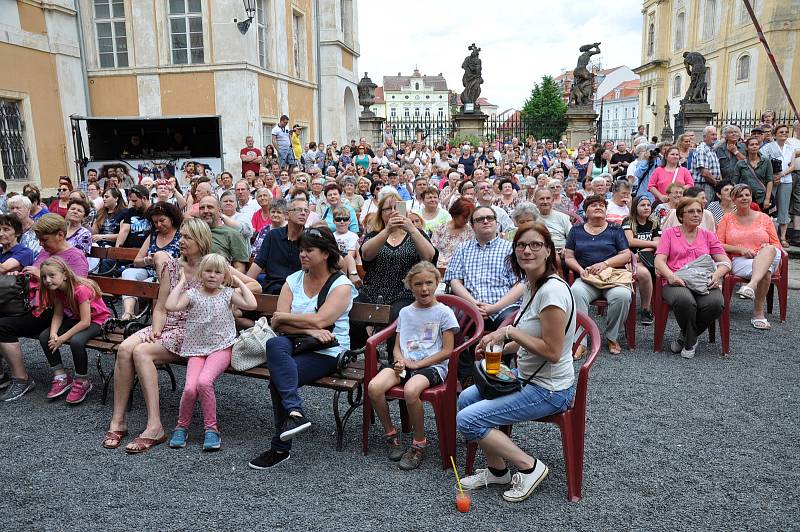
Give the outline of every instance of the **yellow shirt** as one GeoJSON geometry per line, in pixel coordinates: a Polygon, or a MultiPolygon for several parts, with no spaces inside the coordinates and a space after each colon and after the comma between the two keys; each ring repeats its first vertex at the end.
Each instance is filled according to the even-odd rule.
{"type": "Polygon", "coordinates": [[[302,154],[302,145],[300,137],[297,133],[293,132],[290,135],[292,147],[296,160],[299,162],[302,154]]]}

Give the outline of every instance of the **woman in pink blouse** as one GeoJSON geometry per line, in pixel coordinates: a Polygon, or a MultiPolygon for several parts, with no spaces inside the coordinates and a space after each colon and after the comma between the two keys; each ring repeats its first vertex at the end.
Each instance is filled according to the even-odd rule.
{"type": "Polygon", "coordinates": [[[648,190],[662,203],[669,201],[667,191],[668,186],[673,183],[678,183],[687,188],[694,185],[692,177],[689,171],[680,165],[680,150],[676,145],[667,150],[664,166],[656,168],[650,177],[648,190]]]}
{"type": "Polygon", "coordinates": [[[703,204],[696,198],[685,198],[678,204],[676,215],[681,224],[663,231],[656,251],[655,268],[662,278],[664,300],[671,306],[681,330],[681,335],[670,343],[670,349],[675,353],[680,352],[683,358],[693,358],[695,354],[697,339],[721,314],[724,306],[724,299],[720,289],[724,277],[731,269],[725,250],[714,233],[699,227],[703,217],[703,204]],[[703,295],[692,292],[675,272],[685,265],[706,254],[711,255],[717,266],[708,283],[709,292],[703,295]]]}
{"type": "Polygon", "coordinates": [[[749,279],[748,283],[742,286],[737,293],[740,298],[754,300],[754,308],[751,323],[755,329],[766,330],[772,328],[765,316],[764,302],[771,282],[771,274],[777,270],[781,261],[781,246],[774,223],[767,214],[751,210],[752,192],[747,184],[738,184],[733,189],[730,194],[737,211],[724,215],[717,229],[717,235],[725,250],[732,258],[732,273],[738,277],[749,279]]]}

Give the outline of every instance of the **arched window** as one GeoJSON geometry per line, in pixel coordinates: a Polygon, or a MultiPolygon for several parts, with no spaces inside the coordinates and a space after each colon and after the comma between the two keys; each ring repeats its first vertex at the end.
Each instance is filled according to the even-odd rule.
{"type": "Polygon", "coordinates": [[[677,97],[680,97],[681,93],[681,88],[682,80],[681,75],[677,75],[674,77],[673,84],[672,96],[673,98],[677,97]]]}
{"type": "Polygon", "coordinates": [[[654,23],[650,22],[648,30],[648,56],[652,56],[654,54],[655,42],[655,30],[654,23]]]}
{"type": "Polygon", "coordinates": [[[741,81],[745,81],[749,80],[750,70],[750,55],[744,54],[737,60],[736,77],[737,82],[741,81]]]}
{"type": "Polygon", "coordinates": [[[681,12],[676,15],[675,25],[674,48],[675,52],[684,48],[685,32],[685,12],[681,12]]]}
{"type": "Polygon", "coordinates": [[[419,90],[419,83],[417,83],[419,82],[415,83],[415,90],[419,90]]]}
{"type": "Polygon", "coordinates": [[[710,39],[714,36],[717,16],[717,0],[705,0],[703,19],[703,30],[702,34],[704,39],[710,39]]]}

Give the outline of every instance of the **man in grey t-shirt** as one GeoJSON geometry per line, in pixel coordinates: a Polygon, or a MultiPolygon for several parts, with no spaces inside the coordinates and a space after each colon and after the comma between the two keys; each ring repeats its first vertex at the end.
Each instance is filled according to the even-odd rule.
{"type": "Polygon", "coordinates": [[[282,115],[279,120],[278,124],[274,126],[271,132],[272,136],[272,144],[278,154],[278,160],[281,168],[285,168],[293,166],[297,164],[291,144],[290,131],[286,128],[290,118],[286,115],[282,115]]]}

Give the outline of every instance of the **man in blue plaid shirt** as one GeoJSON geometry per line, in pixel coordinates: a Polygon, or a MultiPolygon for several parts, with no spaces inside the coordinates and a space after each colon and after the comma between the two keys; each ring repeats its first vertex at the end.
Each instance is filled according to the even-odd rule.
{"type": "MultiPolygon", "coordinates": [[[[444,278],[445,282],[449,282],[452,293],[473,303],[481,312],[484,318],[486,331],[496,330],[506,317],[518,310],[524,287],[520,280],[512,271],[506,259],[512,252],[512,243],[498,236],[496,214],[491,207],[479,206],[473,211],[470,221],[476,238],[458,245],[448,265],[444,278]]],[[[471,376],[474,352],[463,352],[459,361],[459,377],[471,376]]]]}
{"type": "Polygon", "coordinates": [[[702,187],[705,191],[707,201],[712,202],[715,198],[715,188],[721,177],[721,172],[719,159],[713,148],[717,138],[717,132],[715,126],[706,126],[703,131],[703,139],[693,153],[691,172],[695,185],[702,187]]]}

